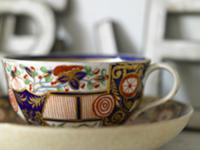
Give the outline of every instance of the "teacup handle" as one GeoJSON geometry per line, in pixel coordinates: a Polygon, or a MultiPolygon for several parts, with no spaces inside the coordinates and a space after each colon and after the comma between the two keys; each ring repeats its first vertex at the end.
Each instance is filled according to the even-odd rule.
{"type": "Polygon", "coordinates": [[[155,101],[151,103],[146,105],[147,106],[142,106],[142,108],[140,108],[135,112],[134,113],[134,117],[132,118],[135,118],[140,114],[145,111],[151,108],[155,107],[164,103],[171,99],[177,92],[179,88],[180,84],[180,79],[178,74],[177,71],[176,71],[170,66],[166,64],[162,63],[157,63],[159,64],[153,64],[149,66],[145,74],[144,79],[144,83],[145,85],[147,78],[148,80],[149,75],[156,70],[163,69],[167,71],[173,76],[174,80],[173,86],[171,90],[166,96],[155,101]]]}

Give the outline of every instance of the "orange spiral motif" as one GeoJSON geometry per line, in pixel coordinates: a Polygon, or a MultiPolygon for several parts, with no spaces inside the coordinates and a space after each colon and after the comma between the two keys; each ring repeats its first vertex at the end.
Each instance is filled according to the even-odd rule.
{"type": "Polygon", "coordinates": [[[103,118],[104,118],[110,115],[112,112],[115,106],[115,103],[113,97],[110,95],[105,95],[97,97],[93,104],[93,108],[94,112],[98,117],[103,118]]]}

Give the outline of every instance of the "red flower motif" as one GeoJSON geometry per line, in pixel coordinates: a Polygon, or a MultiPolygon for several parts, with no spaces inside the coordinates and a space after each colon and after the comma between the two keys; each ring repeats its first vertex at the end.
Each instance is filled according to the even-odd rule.
{"type": "Polygon", "coordinates": [[[38,77],[41,81],[42,77],[40,74],[38,77]]]}
{"type": "Polygon", "coordinates": [[[30,68],[34,71],[35,71],[35,67],[31,66],[30,68]]]}
{"type": "Polygon", "coordinates": [[[81,83],[80,87],[83,89],[85,87],[85,83],[81,83]]]}
{"type": "Polygon", "coordinates": [[[32,91],[32,84],[29,85],[29,90],[32,91]]]}
{"type": "Polygon", "coordinates": [[[12,71],[16,72],[17,70],[17,69],[14,65],[14,70],[12,71]]]}
{"type": "Polygon", "coordinates": [[[125,76],[120,83],[120,90],[121,94],[125,96],[126,97],[130,97],[135,96],[137,87],[138,85],[138,76],[134,74],[129,74],[125,76]]]}
{"type": "Polygon", "coordinates": [[[23,78],[26,79],[27,79],[28,75],[26,73],[23,78]]]}
{"type": "Polygon", "coordinates": [[[19,77],[16,75],[17,70],[15,66],[14,68],[11,72],[11,83],[13,88],[16,89],[20,89],[23,87],[21,87],[23,84],[23,80],[19,77]]]}
{"type": "Polygon", "coordinates": [[[57,66],[53,71],[53,74],[56,76],[60,75],[59,74],[73,70],[82,70],[83,68],[83,66],[77,65],[70,66],[62,65],[61,66],[57,66]]]}
{"type": "Polygon", "coordinates": [[[97,82],[96,82],[93,84],[94,88],[97,88],[101,85],[97,82]]]}
{"type": "Polygon", "coordinates": [[[53,81],[52,80],[51,85],[53,85],[57,84],[57,81],[53,81]]]}
{"type": "Polygon", "coordinates": [[[86,73],[80,70],[84,69],[83,68],[83,66],[77,65],[70,66],[62,65],[61,66],[57,66],[53,71],[53,74],[56,76],[58,76],[57,81],[61,83],[66,83],[68,82],[70,87],[73,89],[78,90],[80,86],[80,80],[84,78],[86,75],[86,73]]]}
{"type": "Polygon", "coordinates": [[[94,74],[98,74],[100,71],[99,67],[98,69],[97,67],[93,72],[94,74]]]}

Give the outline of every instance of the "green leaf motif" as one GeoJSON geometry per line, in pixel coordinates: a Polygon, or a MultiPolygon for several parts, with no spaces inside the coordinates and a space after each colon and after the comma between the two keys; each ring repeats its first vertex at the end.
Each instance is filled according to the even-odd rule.
{"type": "Polygon", "coordinates": [[[85,66],[85,71],[88,76],[93,76],[92,70],[90,66],[85,66]]]}
{"type": "Polygon", "coordinates": [[[27,79],[23,82],[27,85],[30,84],[31,81],[27,79]]]}
{"type": "Polygon", "coordinates": [[[53,77],[52,76],[48,76],[45,78],[45,82],[47,82],[47,83],[52,81],[53,79],[53,77]]]}
{"type": "Polygon", "coordinates": [[[91,67],[89,66],[85,66],[85,70],[86,72],[91,71],[91,67]]]}
{"type": "Polygon", "coordinates": [[[102,69],[101,72],[102,77],[103,76],[106,75],[106,69],[102,69]]]}
{"type": "Polygon", "coordinates": [[[10,65],[8,65],[6,69],[8,71],[6,72],[11,72],[11,70],[12,70],[10,65]]]}
{"type": "Polygon", "coordinates": [[[87,87],[90,91],[93,87],[92,82],[90,81],[88,81],[87,86],[87,87]]]}
{"type": "Polygon", "coordinates": [[[41,67],[40,69],[43,73],[47,73],[48,71],[46,67],[41,67]]]}
{"type": "Polygon", "coordinates": [[[18,70],[16,72],[17,77],[18,76],[22,73],[18,70]]]}
{"type": "Polygon", "coordinates": [[[58,87],[57,90],[61,92],[62,91],[64,91],[64,89],[60,87],[58,87]]]}
{"type": "Polygon", "coordinates": [[[100,80],[101,85],[105,85],[105,80],[100,80]]]}
{"type": "Polygon", "coordinates": [[[32,74],[33,77],[36,77],[38,74],[35,70],[32,74]]]}
{"type": "Polygon", "coordinates": [[[18,65],[21,67],[19,68],[23,68],[26,67],[22,64],[18,65]]]}

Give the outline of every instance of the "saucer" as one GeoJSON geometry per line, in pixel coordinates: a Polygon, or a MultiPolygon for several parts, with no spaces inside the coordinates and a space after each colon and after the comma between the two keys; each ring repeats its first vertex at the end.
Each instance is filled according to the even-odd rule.
{"type": "MultiPolygon", "coordinates": [[[[40,127],[32,126],[24,124],[24,122],[17,119],[12,116],[11,120],[8,119],[7,122],[19,122],[17,123],[0,123],[0,139],[1,149],[11,150],[15,149],[44,150],[42,149],[55,150],[61,150],[65,149],[74,150],[122,150],[151,150],[159,148],[162,145],[166,143],[176,136],[187,124],[191,115],[192,115],[193,109],[190,105],[172,100],[158,107],[152,109],[142,114],[134,121],[132,117],[123,125],[116,127],[92,128],[62,128],[44,127],[40,127]],[[14,119],[16,121],[11,121],[14,119]]],[[[144,100],[145,103],[156,98],[149,97],[145,97],[144,100]]]]}

